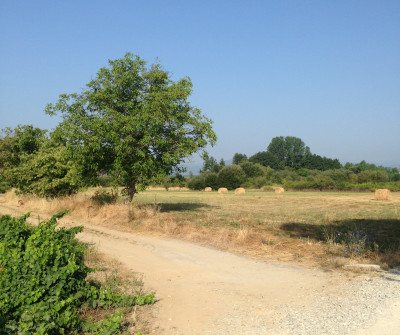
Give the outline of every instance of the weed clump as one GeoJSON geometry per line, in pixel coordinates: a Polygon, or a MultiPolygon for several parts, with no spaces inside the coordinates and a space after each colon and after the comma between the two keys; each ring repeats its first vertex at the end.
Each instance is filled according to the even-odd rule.
{"type": "Polygon", "coordinates": [[[94,195],[90,198],[93,203],[99,207],[103,206],[106,204],[115,204],[117,200],[118,196],[118,195],[117,191],[115,194],[113,190],[110,192],[103,190],[99,190],[101,191],[96,191],[94,195]]]}
{"type": "Polygon", "coordinates": [[[343,246],[343,252],[348,256],[361,256],[359,257],[365,256],[367,251],[371,251],[374,247],[374,238],[372,229],[369,231],[355,226],[354,229],[343,233],[339,232],[337,235],[338,240],[343,246]]]}

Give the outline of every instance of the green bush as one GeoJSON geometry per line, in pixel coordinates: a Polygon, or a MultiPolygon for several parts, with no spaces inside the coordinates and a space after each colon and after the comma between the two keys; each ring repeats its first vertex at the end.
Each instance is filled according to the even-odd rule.
{"type": "Polygon", "coordinates": [[[113,178],[112,176],[104,175],[98,177],[98,184],[103,187],[110,187],[114,186],[113,182],[113,178]]]}
{"type": "MultiPolygon", "coordinates": [[[[154,295],[142,296],[126,296],[105,288],[98,289],[85,280],[88,273],[93,271],[83,263],[85,247],[74,238],[77,233],[82,231],[83,227],[76,227],[68,229],[62,228],[56,230],[57,219],[62,217],[66,212],[62,212],[54,216],[48,222],[42,222],[36,227],[29,226],[25,221],[29,214],[17,219],[7,215],[0,217],[0,334],[55,334],[76,333],[84,328],[90,328],[91,323],[83,320],[79,313],[79,308],[84,303],[93,307],[121,306],[133,305],[137,303],[154,303],[154,295]]],[[[116,324],[104,321],[102,333],[112,334],[116,324]],[[104,327],[110,327],[107,331],[104,327]]]]}
{"type": "Polygon", "coordinates": [[[210,187],[214,190],[219,188],[218,179],[218,174],[214,172],[205,172],[204,174],[203,172],[205,187],[210,187]]]}
{"type": "Polygon", "coordinates": [[[197,176],[191,177],[189,181],[188,182],[188,188],[192,189],[193,190],[201,190],[205,188],[206,187],[204,175],[201,175],[197,176]]]}
{"type": "Polygon", "coordinates": [[[7,181],[3,178],[2,178],[0,174],[0,193],[4,193],[10,189],[11,187],[7,181]]]}
{"type": "Polygon", "coordinates": [[[118,195],[117,191],[115,194],[113,190],[110,192],[103,190],[100,191],[96,191],[94,195],[91,197],[91,201],[96,205],[99,207],[100,207],[106,204],[112,204],[116,203],[118,195]]]}
{"type": "Polygon", "coordinates": [[[169,187],[185,187],[186,185],[186,178],[183,176],[179,174],[175,174],[177,175],[169,176],[163,178],[162,184],[165,189],[168,190],[169,187]]]}
{"type": "Polygon", "coordinates": [[[80,175],[75,165],[69,157],[65,147],[48,148],[44,148],[33,154],[21,156],[21,164],[13,169],[9,170],[10,177],[13,186],[17,187],[22,192],[35,194],[41,197],[53,197],[73,194],[77,192],[82,186],[80,175]]]}
{"type": "Polygon", "coordinates": [[[246,178],[246,174],[245,173],[241,167],[237,165],[230,165],[221,169],[219,173],[218,174],[218,181],[219,187],[225,187],[231,190],[241,186],[241,184],[245,182],[246,178]]]}
{"type": "Polygon", "coordinates": [[[244,162],[240,163],[240,167],[242,168],[245,173],[247,178],[257,177],[264,176],[264,172],[263,167],[259,164],[257,163],[255,164],[251,162],[247,161],[242,161],[244,162]]]}

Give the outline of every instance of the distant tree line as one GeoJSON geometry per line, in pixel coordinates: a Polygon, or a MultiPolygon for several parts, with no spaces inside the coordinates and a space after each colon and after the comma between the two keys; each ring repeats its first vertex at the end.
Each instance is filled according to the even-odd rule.
{"type": "MultiPolygon", "coordinates": [[[[273,138],[268,146],[266,151],[259,152],[251,156],[248,161],[259,164],[266,167],[270,167],[277,170],[281,170],[287,167],[296,170],[302,168],[324,171],[334,169],[340,169],[342,166],[338,159],[332,159],[314,154],[312,154],[309,147],[299,138],[290,136],[286,137],[281,136],[273,138]]],[[[239,164],[243,159],[247,160],[247,155],[236,153],[233,158],[233,164],[239,164]]]]}
{"type": "Polygon", "coordinates": [[[232,165],[226,166],[222,159],[218,164],[216,159],[207,154],[203,156],[204,163],[199,175],[189,178],[188,187],[192,189],[203,189],[207,187],[217,188],[224,187],[231,189],[241,186],[251,188],[266,188],[276,185],[282,186],[287,189],[350,190],[372,190],[383,187],[393,190],[400,190],[400,174],[397,168],[386,168],[367,163],[363,161],[357,164],[347,163],[343,166],[338,159],[333,159],[313,154],[299,137],[274,137],[265,151],[259,152],[249,157],[245,154],[235,153],[232,160],[232,165]]]}
{"type": "MultiPolygon", "coordinates": [[[[231,165],[227,165],[223,159],[218,160],[206,153],[203,154],[203,166],[198,175],[185,178],[180,174],[168,175],[169,168],[158,171],[159,178],[148,178],[144,184],[155,183],[162,184],[167,188],[173,186],[187,186],[192,189],[199,190],[209,187],[216,189],[223,187],[234,189],[240,186],[248,188],[270,188],[274,186],[282,186],[287,189],[300,190],[306,189],[329,190],[371,190],[382,188],[400,191],[400,174],[397,168],[387,168],[362,161],[357,164],[347,163],[342,166],[338,160],[313,154],[300,138],[293,137],[275,137],[265,151],[256,153],[248,158],[245,154],[235,153],[231,165]]],[[[95,149],[85,148],[88,152],[84,155],[73,146],[69,147],[65,142],[64,133],[58,128],[51,133],[28,124],[14,129],[6,128],[0,134],[0,192],[15,186],[20,192],[32,193],[45,197],[68,195],[88,186],[100,185],[107,186],[125,186],[124,181],[113,176],[113,172],[100,162],[110,156],[95,160],[95,149]]]]}

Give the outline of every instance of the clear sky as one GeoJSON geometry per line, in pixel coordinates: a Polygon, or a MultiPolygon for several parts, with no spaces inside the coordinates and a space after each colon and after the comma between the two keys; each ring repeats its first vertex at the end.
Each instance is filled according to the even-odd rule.
{"type": "Polygon", "coordinates": [[[45,104],[56,102],[59,94],[79,92],[109,60],[123,57],[126,52],[137,54],[151,64],[158,58],[165,69],[171,72],[175,80],[188,75],[194,84],[194,92],[190,101],[214,122],[214,129],[218,137],[217,146],[208,150],[213,157],[230,161],[235,152],[251,155],[265,149],[274,136],[299,136],[316,154],[338,159],[343,163],[365,161],[386,166],[400,166],[400,0],[271,1],[263,0],[235,1],[146,0],[82,1],[0,0],[0,128],[22,124],[30,124],[47,129],[55,128],[59,120],[44,113],[45,104]]]}

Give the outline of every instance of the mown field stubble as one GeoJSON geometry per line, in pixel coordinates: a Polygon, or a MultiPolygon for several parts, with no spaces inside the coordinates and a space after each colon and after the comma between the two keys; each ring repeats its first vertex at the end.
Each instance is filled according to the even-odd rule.
{"type": "Polygon", "coordinates": [[[275,193],[249,190],[243,195],[235,195],[232,191],[227,194],[220,194],[213,192],[149,190],[137,195],[131,205],[123,205],[124,197],[118,197],[117,203],[98,206],[91,202],[90,198],[97,190],[93,189],[72,197],[47,200],[28,197],[16,198],[13,193],[8,193],[5,198],[8,203],[22,203],[26,209],[49,214],[68,208],[72,210],[69,217],[79,220],[139,233],[153,234],[183,239],[252,257],[267,259],[271,261],[287,261],[332,268],[340,268],[344,265],[354,262],[379,264],[383,269],[400,265],[400,193],[392,193],[392,201],[376,201],[373,193],[295,192],[275,193]]]}

